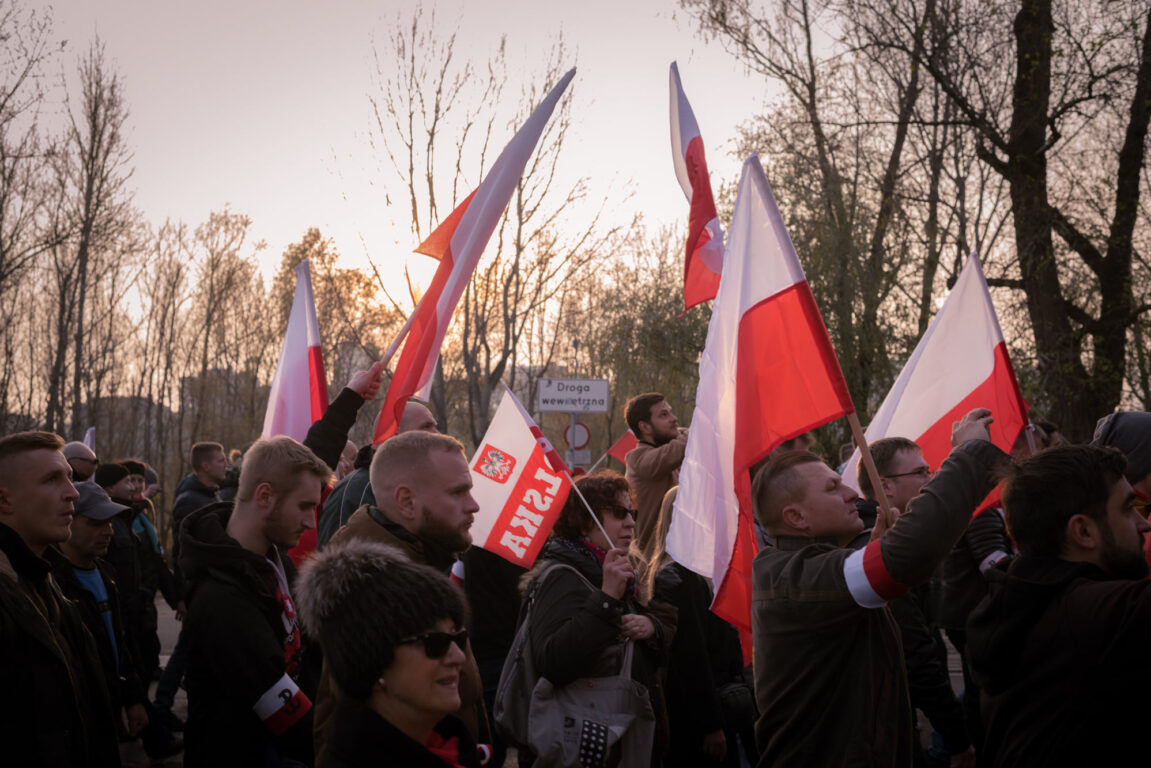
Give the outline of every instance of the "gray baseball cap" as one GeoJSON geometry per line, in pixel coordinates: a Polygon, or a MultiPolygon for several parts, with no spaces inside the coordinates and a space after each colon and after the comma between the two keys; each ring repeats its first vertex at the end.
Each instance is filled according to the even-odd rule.
{"type": "Polygon", "coordinates": [[[74,508],[76,513],[97,521],[105,521],[127,510],[126,506],[113,502],[102,488],[93,482],[86,481],[73,484],[79,493],[79,497],[74,503],[74,508]]]}

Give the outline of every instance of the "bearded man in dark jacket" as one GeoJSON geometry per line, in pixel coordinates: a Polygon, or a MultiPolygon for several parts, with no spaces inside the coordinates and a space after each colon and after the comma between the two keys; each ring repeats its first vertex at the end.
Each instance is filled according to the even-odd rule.
{"type": "Polygon", "coordinates": [[[1120,764],[1146,752],[1144,703],[1151,680],[1146,660],[1147,637],[1151,637],[1151,582],[1143,552],[1143,536],[1151,526],[1136,509],[1135,493],[1124,475],[1127,461],[1117,449],[1092,446],[1050,448],[1019,465],[1004,494],[1006,522],[1021,552],[1008,566],[989,570],[990,593],[967,622],[971,669],[984,692],[985,744],[982,756],[987,766],[1120,764]]]}
{"type": "Polygon", "coordinates": [[[256,442],[247,453],[235,503],[221,502],[193,512],[183,525],[181,563],[187,575],[188,614],[185,627],[188,645],[187,681],[189,712],[185,733],[185,766],[275,765],[286,760],[312,764],[311,702],[298,683],[302,646],[289,587],[295,573],[284,551],[297,543],[302,533],[315,525],[314,511],[331,471],[309,448],[284,436],[256,442]]]}

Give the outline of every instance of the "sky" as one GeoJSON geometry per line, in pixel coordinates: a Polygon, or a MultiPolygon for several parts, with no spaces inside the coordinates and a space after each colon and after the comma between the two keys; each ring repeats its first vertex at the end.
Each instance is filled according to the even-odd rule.
{"type": "MultiPolygon", "coordinates": [[[[409,19],[417,6],[435,10],[438,30],[457,34],[457,54],[482,64],[506,35],[513,78],[543,70],[554,37],[561,32],[579,68],[572,89],[574,123],[561,160],[561,174],[588,174],[593,199],[632,192],[617,217],[640,211],[649,224],[676,224],[686,231],[687,203],[672,170],[668,115],[668,65],[676,59],[705,143],[714,187],[736,178],[742,161],[730,153],[736,126],[762,109],[768,86],[715,43],[701,39],[687,15],[671,0],[583,0],[563,3],[550,0],[443,0],[434,4],[412,0],[307,2],[300,0],[199,0],[193,3],[114,0],[31,3],[29,7],[52,10],[55,39],[68,41],[56,65],[67,73],[97,34],[105,43],[107,56],[123,80],[129,111],[127,140],[133,151],[135,201],[148,221],[181,220],[193,227],[226,206],[252,218],[252,240],[267,243],[259,258],[266,276],[276,271],[283,250],[314,225],[334,241],[346,266],[364,266],[366,254],[387,276],[401,275],[404,264],[413,263],[413,275],[431,274],[430,259],[409,253],[416,245],[402,206],[387,207],[385,199],[403,200],[404,193],[369,139],[373,52],[397,21],[409,19]]],[[[502,146],[512,136],[511,126],[495,141],[502,146]]],[[[525,83],[516,81],[506,91],[517,96],[525,83]]]]}

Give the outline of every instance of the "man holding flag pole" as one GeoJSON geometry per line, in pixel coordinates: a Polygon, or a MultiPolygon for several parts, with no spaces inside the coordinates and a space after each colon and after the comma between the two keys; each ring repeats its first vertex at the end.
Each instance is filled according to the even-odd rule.
{"type": "Polygon", "coordinates": [[[993,472],[1007,456],[989,442],[990,412],[977,408],[955,424],[954,439],[962,444],[897,526],[885,498],[870,544],[855,553],[845,547],[864,528],[854,505],[858,495],[815,455],[797,450],[774,455],[751,481],[749,469],[785,441],[841,416],[848,416],[874,487],[882,489],[826,332],[758,158],[752,157],[744,164],[720,283],[700,370],[700,385],[668,541],[668,552],[680,563],[712,579],[717,588],[712,610],[753,637],[757,698],[761,714],[756,730],[761,765],[901,765],[911,763],[910,712],[897,630],[885,603],[928,577],[961,535],[973,509],[994,483],[993,472]],[[751,512],[775,542],[757,556],[751,512]]]}

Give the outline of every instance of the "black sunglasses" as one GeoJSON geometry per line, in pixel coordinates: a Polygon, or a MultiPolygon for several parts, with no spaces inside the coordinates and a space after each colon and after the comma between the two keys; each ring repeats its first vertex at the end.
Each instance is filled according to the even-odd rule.
{"type": "Polygon", "coordinates": [[[446,655],[450,648],[450,644],[455,643],[461,651],[465,651],[468,638],[468,632],[465,628],[452,633],[446,632],[428,632],[403,638],[398,641],[399,645],[422,642],[425,654],[430,659],[439,659],[446,655]]]}
{"type": "Polygon", "coordinates": [[[634,518],[635,510],[618,505],[612,505],[604,507],[604,512],[611,514],[616,520],[624,520],[631,514],[634,518]]]}

